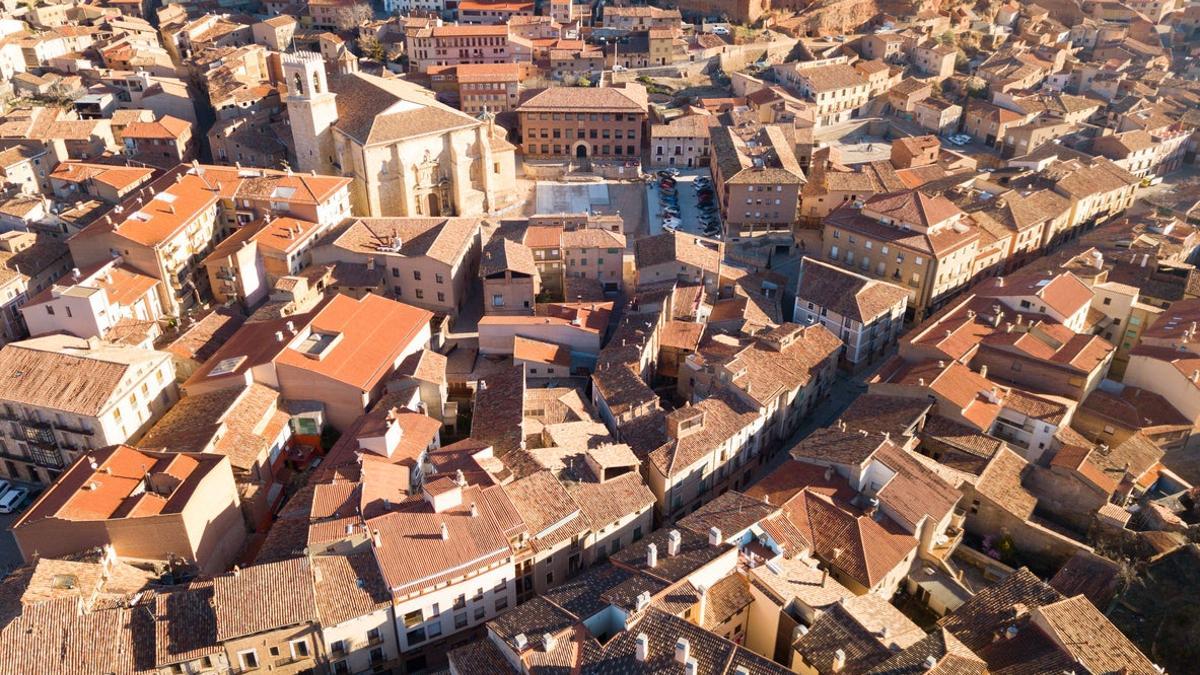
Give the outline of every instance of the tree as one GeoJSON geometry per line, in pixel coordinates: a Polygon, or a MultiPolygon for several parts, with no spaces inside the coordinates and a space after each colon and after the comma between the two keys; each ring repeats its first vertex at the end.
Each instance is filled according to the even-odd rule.
{"type": "Polygon", "coordinates": [[[382,44],[376,37],[364,34],[358,38],[357,43],[359,49],[362,55],[375,61],[382,62],[386,60],[386,53],[382,44]]]}
{"type": "Polygon", "coordinates": [[[951,46],[955,44],[956,38],[955,34],[952,30],[947,30],[939,37],[941,44],[948,46],[951,46]]]}
{"type": "Polygon", "coordinates": [[[371,20],[374,15],[373,11],[368,4],[357,3],[352,5],[340,7],[335,14],[334,24],[339,31],[348,31],[354,29],[371,20]]]}

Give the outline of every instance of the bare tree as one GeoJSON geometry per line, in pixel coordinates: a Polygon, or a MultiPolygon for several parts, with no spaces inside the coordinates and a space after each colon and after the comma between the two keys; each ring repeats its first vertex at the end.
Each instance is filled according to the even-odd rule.
{"type": "Polygon", "coordinates": [[[336,11],[334,23],[338,30],[345,31],[355,29],[372,19],[374,15],[372,8],[368,4],[360,3],[341,7],[336,11]]]}

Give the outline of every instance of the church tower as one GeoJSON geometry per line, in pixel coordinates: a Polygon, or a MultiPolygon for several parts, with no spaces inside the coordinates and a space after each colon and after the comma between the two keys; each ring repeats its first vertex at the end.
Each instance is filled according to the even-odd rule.
{"type": "Polygon", "coordinates": [[[342,174],[334,166],[337,161],[332,125],[337,121],[336,95],[329,91],[323,57],[319,54],[308,51],[282,54],[282,63],[288,94],[286,100],[296,160],[296,169],[306,172],[315,171],[320,174],[337,175],[342,174]]]}

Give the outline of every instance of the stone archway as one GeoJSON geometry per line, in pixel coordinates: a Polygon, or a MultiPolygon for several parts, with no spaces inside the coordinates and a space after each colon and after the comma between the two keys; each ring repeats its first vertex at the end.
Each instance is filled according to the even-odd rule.
{"type": "Polygon", "coordinates": [[[574,157],[578,159],[587,159],[590,154],[590,148],[586,142],[578,142],[574,148],[574,157]]]}

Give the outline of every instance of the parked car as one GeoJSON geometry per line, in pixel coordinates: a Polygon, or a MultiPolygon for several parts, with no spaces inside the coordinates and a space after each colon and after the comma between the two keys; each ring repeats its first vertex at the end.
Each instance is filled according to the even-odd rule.
{"type": "Polygon", "coordinates": [[[8,514],[18,510],[28,496],[28,489],[23,487],[18,487],[5,492],[0,498],[0,513],[8,514]]]}

